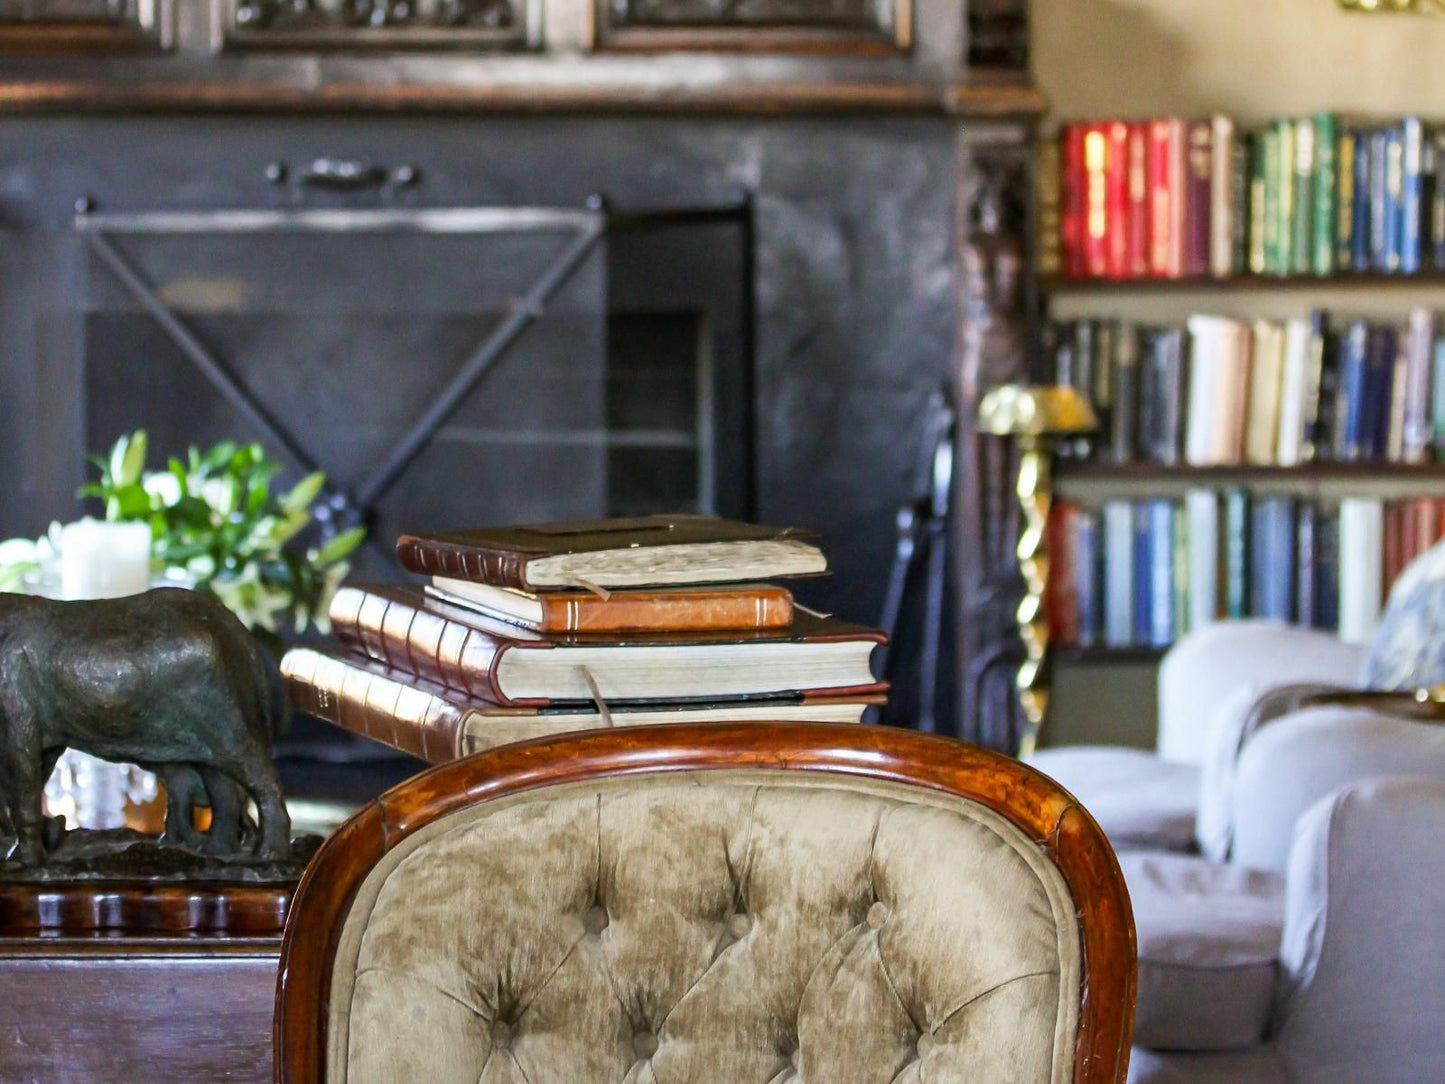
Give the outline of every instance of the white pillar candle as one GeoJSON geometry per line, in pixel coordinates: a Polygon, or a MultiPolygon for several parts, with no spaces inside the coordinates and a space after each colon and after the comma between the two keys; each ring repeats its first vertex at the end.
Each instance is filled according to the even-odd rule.
{"type": "Polygon", "coordinates": [[[151,581],[150,560],[151,533],[149,525],[144,523],[113,523],[87,519],[64,526],[61,533],[60,558],[62,596],[67,599],[94,599],[113,598],[140,593],[148,589],[151,581]]]}

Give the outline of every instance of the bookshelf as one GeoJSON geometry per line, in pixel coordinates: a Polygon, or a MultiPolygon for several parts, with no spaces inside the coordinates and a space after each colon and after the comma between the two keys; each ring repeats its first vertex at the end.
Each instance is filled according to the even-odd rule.
{"type": "Polygon", "coordinates": [[[1334,272],[1328,275],[1305,274],[1277,275],[1240,274],[1220,277],[1206,275],[1148,278],[1092,278],[1049,275],[1040,277],[1040,291],[1046,295],[1075,295],[1144,293],[1149,294],[1250,293],[1335,290],[1445,289],[1445,271],[1433,270],[1408,274],[1382,272],[1334,272]]]}

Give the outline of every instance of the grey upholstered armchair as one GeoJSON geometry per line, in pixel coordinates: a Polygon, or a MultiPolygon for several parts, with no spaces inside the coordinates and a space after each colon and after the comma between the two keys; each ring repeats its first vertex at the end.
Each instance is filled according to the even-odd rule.
{"type": "Polygon", "coordinates": [[[1354,708],[1318,707],[1296,712],[1257,732],[1244,747],[1230,791],[1217,796],[1229,827],[1229,860],[1159,851],[1136,851],[1119,855],[1133,901],[1139,940],[1140,984],[1130,1080],[1138,1084],[1407,1084],[1439,1077],[1445,1062],[1445,905],[1445,727],[1381,716],[1354,708]]]}
{"type": "Polygon", "coordinates": [[[920,1084],[1122,1081],[1135,976],[1128,903],[1111,850],[1091,818],[1048,780],[1012,760],[950,740],[885,728],[823,725],[719,724],[598,731],[503,747],[435,769],[385,795],[332,835],[307,872],[289,916],[278,997],[277,1074],[281,1081],[584,1084],[920,1084]]]}

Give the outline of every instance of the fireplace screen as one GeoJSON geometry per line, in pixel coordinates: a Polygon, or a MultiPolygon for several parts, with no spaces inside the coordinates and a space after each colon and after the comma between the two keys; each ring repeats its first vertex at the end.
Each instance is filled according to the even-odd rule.
{"type": "MultiPolygon", "coordinates": [[[[388,209],[82,215],[77,224],[85,288],[78,332],[85,446],[104,448],[121,432],[144,426],[162,455],[222,439],[259,440],[284,461],[293,477],[317,467],[328,472],[335,526],[366,521],[376,542],[362,570],[383,575],[389,541],[404,530],[490,522],[568,518],[666,509],[739,512],[736,498],[719,495],[713,313],[639,296],[630,275],[611,273],[609,221],[599,212],[546,209],[402,210],[388,209]]],[[[639,243],[631,229],[622,246],[639,243]]]]}

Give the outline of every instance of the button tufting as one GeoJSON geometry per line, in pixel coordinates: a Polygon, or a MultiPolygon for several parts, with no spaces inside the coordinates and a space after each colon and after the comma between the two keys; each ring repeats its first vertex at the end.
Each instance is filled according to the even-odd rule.
{"type": "Polygon", "coordinates": [[[647,1059],[656,1054],[659,1044],[657,1036],[650,1032],[640,1031],[633,1036],[632,1044],[634,1052],[639,1059],[647,1059]]]}
{"type": "Polygon", "coordinates": [[[504,1046],[510,1043],[512,1036],[512,1029],[505,1021],[497,1020],[492,1025],[491,1033],[493,1044],[497,1046],[504,1046]]]}
{"type": "Polygon", "coordinates": [[[934,1048],[935,1041],[932,1035],[928,1033],[923,1033],[917,1041],[916,1050],[919,1059],[925,1059],[934,1048]]]}
{"type": "Polygon", "coordinates": [[[609,924],[609,917],[605,908],[600,905],[595,905],[587,910],[582,917],[583,927],[587,933],[595,936],[600,934],[609,924]]]}
{"type": "Polygon", "coordinates": [[[872,904],[867,913],[866,920],[868,926],[875,930],[880,929],[886,922],[890,914],[890,909],[881,900],[872,904]]]}
{"type": "Polygon", "coordinates": [[[752,919],[746,913],[734,913],[728,921],[728,930],[735,939],[743,939],[752,929],[752,919]]]}

